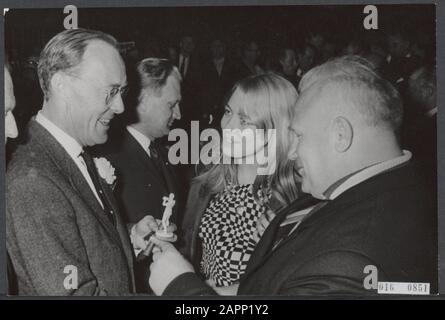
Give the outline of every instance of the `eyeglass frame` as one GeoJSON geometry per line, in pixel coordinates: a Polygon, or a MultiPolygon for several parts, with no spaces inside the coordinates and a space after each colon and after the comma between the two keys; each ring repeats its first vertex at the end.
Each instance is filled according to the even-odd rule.
{"type": "MultiPolygon", "coordinates": [[[[104,86],[100,89],[106,89],[106,93],[105,102],[107,106],[109,106],[114,98],[116,97],[119,92],[121,96],[121,98],[124,98],[128,92],[128,89],[129,91],[128,85],[123,86],[111,85],[110,84],[111,88],[107,88],[107,86],[104,86]],[[117,90],[115,91],[112,90],[117,90]]],[[[84,79],[71,73],[65,73],[68,75],[82,81],[86,81],[84,79]]]]}

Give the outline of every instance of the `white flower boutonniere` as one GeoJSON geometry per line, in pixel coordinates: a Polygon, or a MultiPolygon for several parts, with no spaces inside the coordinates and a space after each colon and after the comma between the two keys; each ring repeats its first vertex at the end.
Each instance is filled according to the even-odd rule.
{"type": "Polygon", "coordinates": [[[100,158],[94,158],[94,161],[96,166],[98,170],[99,175],[110,185],[114,185],[116,178],[115,173],[115,169],[108,160],[102,157],[100,158]]]}

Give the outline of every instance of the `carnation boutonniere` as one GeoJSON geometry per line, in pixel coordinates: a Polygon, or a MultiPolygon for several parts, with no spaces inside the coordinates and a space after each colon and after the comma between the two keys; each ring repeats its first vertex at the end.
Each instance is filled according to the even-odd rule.
{"type": "Polygon", "coordinates": [[[99,173],[100,177],[104,179],[110,186],[113,190],[114,190],[116,179],[115,173],[115,169],[108,160],[103,157],[99,158],[94,158],[94,161],[99,173]]]}

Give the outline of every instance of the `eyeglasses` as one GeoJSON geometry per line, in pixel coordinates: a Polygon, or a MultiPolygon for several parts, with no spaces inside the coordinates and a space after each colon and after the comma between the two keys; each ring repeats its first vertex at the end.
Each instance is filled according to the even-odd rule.
{"type": "Polygon", "coordinates": [[[121,97],[122,98],[123,98],[127,95],[128,91],[128,86],[123,86],[121,87],[117,86],[113,86],[113,87],[107,90],[107,93],[105,101],[107,106],[108,105],[111,104],[112,101],[117,94],[120,93],[121,97]]]}
{"type": "MultiPolygon", "coordinates": [[[[120,97],[124,99],[128,92],[128,86],[119,86],[115,85],[108,88],[104,87],[99,88],[102,89],[106,88],[106,92],[105,101],[106,105],[110,105],[113,100],[117,95],[118,93],[122,96],[120,97]]],[[[84,81],[83,79],[79,77],[72,74],[69,74],[69,76],[73,77],[82,81],[84,81]]],[[[94,87],[94,84],[90,84],[88,85],[93,85],[94,87]]]]}

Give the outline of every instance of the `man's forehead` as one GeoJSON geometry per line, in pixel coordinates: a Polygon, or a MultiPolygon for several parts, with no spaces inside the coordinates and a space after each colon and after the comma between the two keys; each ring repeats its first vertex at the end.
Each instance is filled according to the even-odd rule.
{"type": "Polygon", "coordinates": [[[302,124],[302,123],[306,124],[307,121],[318,120],[322,120],[325,108],[322,107],[328,102],[326,98],[326,92],[325,92],[315,85],[312,85],[311,87],[303,91],[298,98],[297,103],[295,109],[295,113],[296,123],[302,124]]]}
{"type": "Polygon", "coordinates": [[[108,84],[119,84],[126,81],[125,65],[117,49],[105,42],[100,40],[93,40],[87,46],[80,66],[82,73],[93,78],[101,77],[108,84]]]}
{"type": "Polygon", "coordinates": [[[181,97],[180,86],[180,82],[177,77],[175,77],[172,73],[167,79],[165,84],[163,88],[161,90],[161,95],[166,98],[169,99],[180,99],[181,97]]]}

